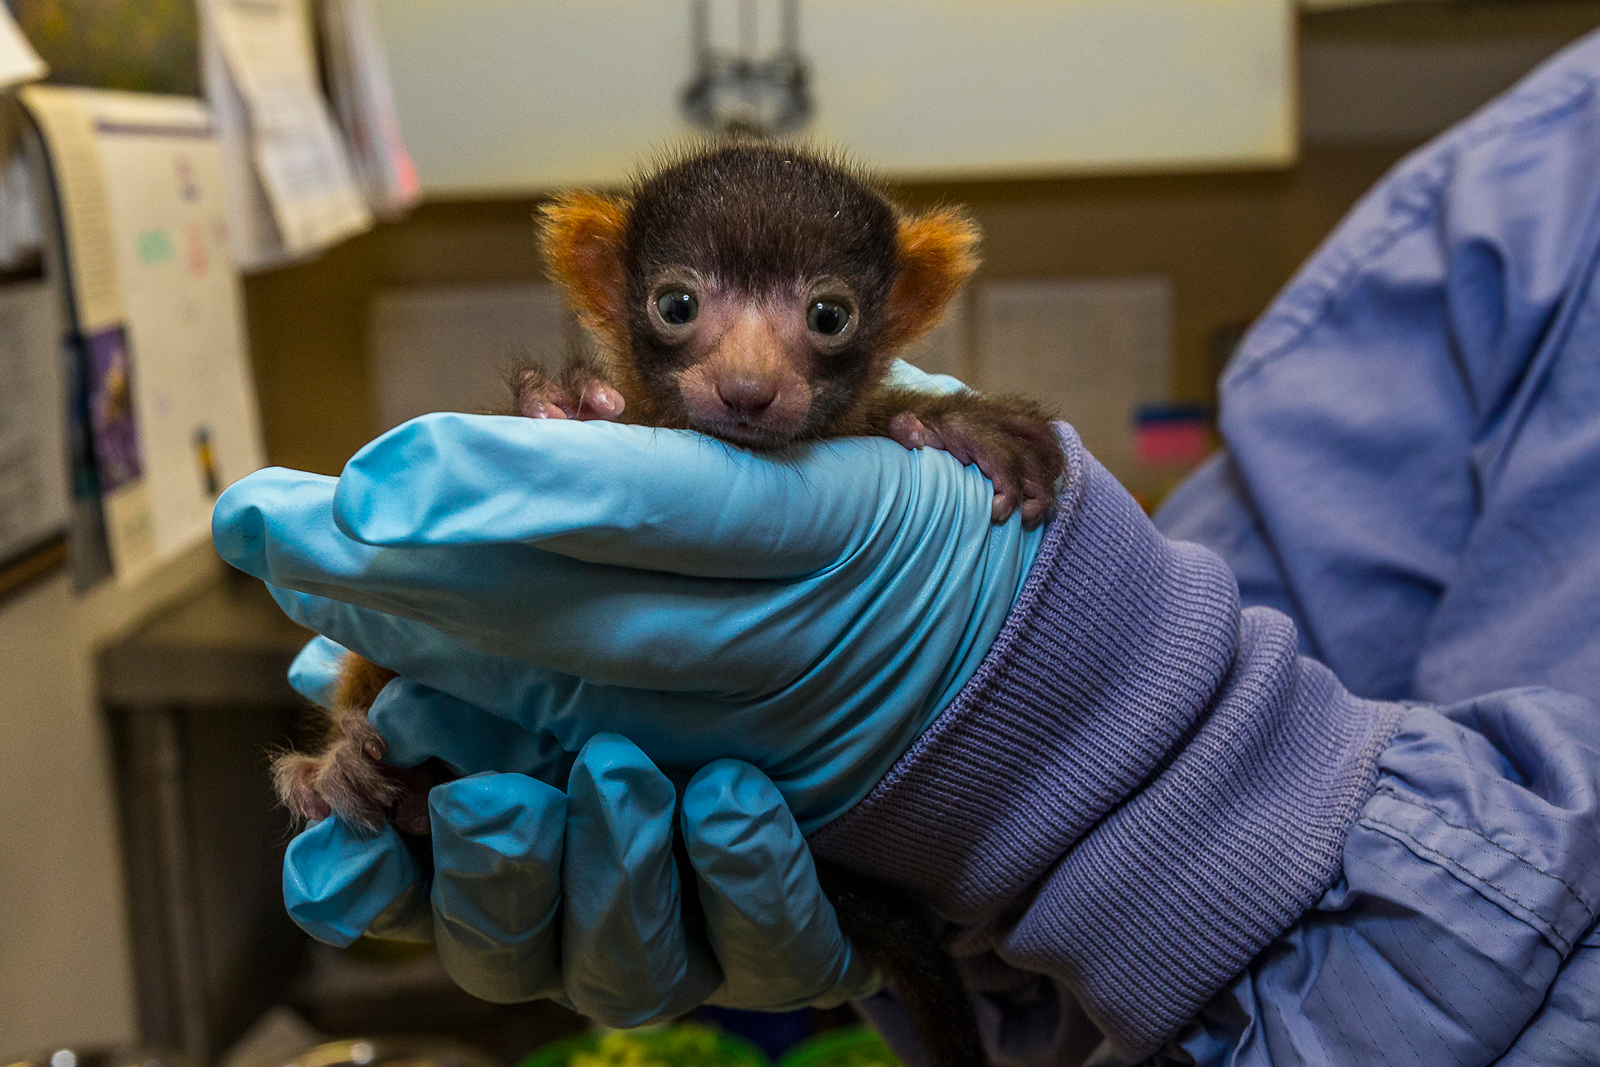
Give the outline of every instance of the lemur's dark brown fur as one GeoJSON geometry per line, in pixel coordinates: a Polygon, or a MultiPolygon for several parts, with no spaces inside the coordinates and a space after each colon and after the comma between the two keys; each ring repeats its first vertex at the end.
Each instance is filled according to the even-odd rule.
{"type": "MultiPolygon", "coordinates": [[[[977,267],[977,230],[963,213],[949,208],[909,216],[852,167],[811,151],[751,142],[685,152],[643,175],[626,196],[569,192],[544,209],[542,242],[552,273],[603,352],[599,359],[574,357],[557,376],[529,367],[511,375],[511,413],[540,418],[595,418],[704,432],[756,452],[774,451],[808,441],[856,435],[886,436],[910,448],[931,446],[978,466],[994,485],[993,519],[1002,522],[1016,510],[1027,527],[1044,521],[1065,463],[1048,414],[1030,400],[972,394],[930,395],[886,384],[892,358],[934,327],[948,302],[977,267]]],[[[372,832],[388,821],[407,833],[427,832],[426,789],[451,776],[445,767],[398,769],[379,763],[387,748],[365,714],[393,672],[351,655],[341,677],[327,746],[320,756],[284,755],[273,767],[279,794],[294,814],[311,819],[334,813],[372,832]]],[[[928,926],[879,888],[841,871],[824,872],[843,924],[893,978],[924,1027],[935,1067],[981,1064],[981,1046],[950,957],[919,932],[928,926]]]]}

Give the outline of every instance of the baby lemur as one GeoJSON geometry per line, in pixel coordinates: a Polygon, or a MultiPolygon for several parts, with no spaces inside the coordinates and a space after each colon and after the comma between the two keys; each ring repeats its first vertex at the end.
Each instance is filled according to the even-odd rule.
{"type": "MultiPolygon", "coordinates": [[[[603,353],[600,359],[574,358],[555,376],[527,368],[511,375],[512,413],[537,418],[607,418],[629,423],[699,431],[760,454],[806,442],[853,435],[884,436],[909,448],[934,447],[979,468],[993,485],[992,519],[1002,522],[1018,511],[1026,527],[1044,521],[1065,463],[1048,414],[1030,400],[972,394],[931,395],[886,384],[892,358],[933,327],[950,299],[976,268],[977,229],[961,212],[949,208],[908,215],[854,168],[814,151],[756,143],[732,143],[684,152],[639,178],[626,196],[571,192],[544,208],[542,242],[552,273],[603,353]]],[[[338,685],[328,743],[319,756],[284,754],[273,767],[279,795],[296,816],[319,819],[333,813],[374,832],[387,820],[408,834],[427,832],[426,789],[454,775],[440,763],[402,770],[379,763],[387,748],[365,713],[393,672],[351,655],[338,685]]],[[[878,957],[923,1025],[937,1067],[982,1063],[975,1027],[948,954],[937,951],[926,924],[883,887],[828,869],[823,876],[846,930],[878,957]]]]}

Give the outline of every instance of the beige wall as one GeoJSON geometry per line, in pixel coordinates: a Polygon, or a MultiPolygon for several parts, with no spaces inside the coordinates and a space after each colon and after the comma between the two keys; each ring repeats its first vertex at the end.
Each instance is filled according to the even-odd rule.
{"type": "Polygon", "coordinates": [[[133,1033],[130,967],[105,735],[93,697],[92,663],[78,639],[77,604],[63,575],[31,590],[0,613],[0,677],[5,678],[6,697],[0,704],[0,891],[0,1047],[12,1053],[54,1042],[127,1040],[133,1033]]]}
{"type": "Polygon", "coordinates": [[[0,614],[0,902],[0,1057],[52,1044],[128,1042],[137,1036],[122,864],[104,719],[94,695],[94,650],[137,625],[151,611],[210,580],[220,565],[206,545],[171,562],[135,591],[106,587],[85,598],[74,595],[67,577],[59,574],[8,600],[0,614]]]}
{"type": "MultiPolygon", "coordinates": [[[[1295,156],[1295,0],[1078,0],[1072,3],[999,0],[805,0],[798,15],[799,46],[809,66],[813,113],[806,135],[847,148],[896,176],[1003,176],[1144,172],[1283,164],[1295,156]]],[[[376,0],[373,7],[391,57],[396,105],[425,189],[433,196],[512,196],[564,185],[609,181],[631,169],[642,147],[698,133],[679,108],[680,95],[694,71],[690,4],[642,0],[593,0],[580,4],[528,3],[517,0],[376,0]]],[[[712,41],[723,48],[738,43],[741,4],[708,4],[712,41]]],[[[752,5],[761,53],[776,46],[780,21],[777,0],[752,5]]]]}

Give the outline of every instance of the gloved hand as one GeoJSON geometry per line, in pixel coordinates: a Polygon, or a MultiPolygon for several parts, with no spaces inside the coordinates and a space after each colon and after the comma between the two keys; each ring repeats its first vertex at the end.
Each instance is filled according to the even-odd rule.
{"type": "MultiPolygon", "coordinates": [[[[682,832],[698,884],[701,913],[686,916],[672,849],[675,787],[636,746],[614,734],[597,734],[572,761],[553,742],[443,694],[398,679],[385,688],[370,713],[397,764],[408,765],[436,755],[470,776],[436,787],[430,795],[434,871],[430,883],[393,830],[364,836],[333,817],[314,824],[291,842],[284,863],[284,895],[292,918],[317,939],[343,946],[364,933],[391,940],[434,940],[448,973],[466,990],[491,1001],[553,998],[610,1026],[631,1026],[678,1015],[704,1002],[769,1010],[836,1005],[876,989],[877,974],[841,935],[798,828],[771,782],[749,764],[724,759],[700,770],[682,792],[682,832]]],[[[343,649],[318,637],[297,657],[290,680],[310,700],[327,700],[343,649]]]]}
{"type": "Polygon", "coordinates": [[[289,615],[424,688],[491,712],[576,753],[598,732],[620,732],[659,765],[692,770],[731,756],[763,770],[808,833],[860,801],[976,670],[1022,588],[1043,531],[990,522],[991,485],[937,450],[908,451],[885,439],[851,439],[795,448],[780,458],[757,456],[694,433],[607,424],[442,414],[415,419],[366,446],[336,479],[277,469],[260,471],[229,488],[214,510],[214,539],[225,560],[266,580],[289,615]]]}
{"type": "MultiPolygon", "coordinates": [[[[238,566],[303,592],[274,591],[290,613],[409,677],[390,684],[371,713],[396,763],[438,755],[464,772],[520,770],[539,779],[484,774],[437,788],[431,798],[436,877],[425,887],[395,834],[364,840],[330,819],[297,838],[285,865],[285,893],[297,921],[322,939],[343,944],[359,935],[437,937],[447,968],[467,990],[496,1001],[552,995],[611,1025],[631,1025],[709,1001],[770,1011],[867,994],[877,979],[840,936],[795,823],[772,781],[748,764],[714,757],[745,751],[770,769],[817,826],[855,802],[973,672],[1015,597],[1040,539],[1017,526],[989,527],[989,485],[941,453],[911,454],[883,440],[821,446],[779,465],[692,435],[445,417],[384,438],[351,467],[338,511],[354,505],[357,522],[335,529],[335,486],[315,477],[268,471],[229,490],[214,520],[219,549],[238,566]],[[662,763],[701,769],[683,792],[683,832],[699,883],[702,915],[683,918],[667,853],[671,790],[638,747],[596,731],[641,729],[662,763]],[[423,464],[391,497],[382,487],[386,464],[423,464]],[[563,869],[571,883],[559,936],[553,928],[563,869]],[[356,528],[397,544],[370,548],[342,535],[356,528]],[[586,741],[561,798],[562,761],[586,741]],[[708,966],[697,918],[726,982],[708,966]],[[655,693],[596,683],[658,684],[655,693]],[[566,835],[555,832],[564,800],[566,835]]],[[[310,698],[326,697],[338,648],[320,639],[297,662],[296,685],[310,698]]],[[[900,365],[901,384],[960,388],[900,365]]]]}

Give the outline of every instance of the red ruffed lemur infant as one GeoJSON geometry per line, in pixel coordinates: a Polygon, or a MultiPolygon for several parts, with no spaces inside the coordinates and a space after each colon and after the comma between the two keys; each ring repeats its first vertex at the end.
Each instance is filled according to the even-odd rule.
{"type": "MultiPolygon", "coordinates": [[[[994,487],[992,519],[1003,522],[1016,512],[1030,528],[1046,519],[1065,462],[1048,413],[1030,400],[970,394],[930,395],[887,383],[892,359],[929,331],[977,264],[977,229],[962,212],[947,208],[909,215],[852,166],[815,151],[762,143],[735,142],[684,152],[651,169],[623,196],[573,191],[543,209],[543,247],[553,275],[600,349],[600,358],[573,357],[556,376],[526,368],[511,375],[511,413],[531,417],[615,419],[627,423],[698,431],[757,453],[775,452],[809,441],[857,435],[886,436],[909,448],[934,447],[980,469],[994,487]]],[[[427,831],[426,790],[453,775],[447,767],[391,768],[380,762],[387,749],[365,713],[393,672],[351,654],[337,686],[326,745],[318,756],[289,753],[275,760],[274,775],[282,802],[301,818],[339,817],[374,832],[387,821],[410,835],[427,831]]],[[[919,1021],[936,1067],[982,1064],[982,1049],[954,965],[932,936],[927,921],[889,889],[834,868],[820,871],[845,929],[878,959],[919,1021]]]]}

